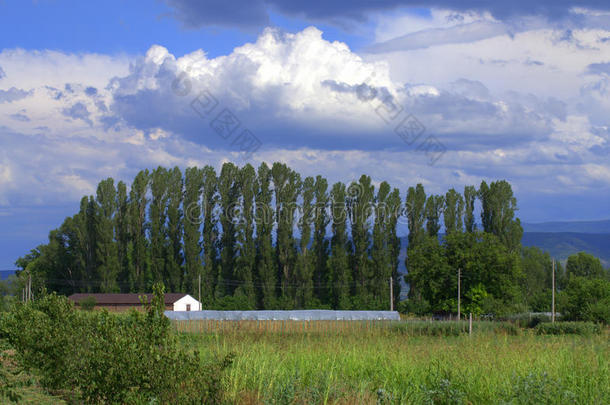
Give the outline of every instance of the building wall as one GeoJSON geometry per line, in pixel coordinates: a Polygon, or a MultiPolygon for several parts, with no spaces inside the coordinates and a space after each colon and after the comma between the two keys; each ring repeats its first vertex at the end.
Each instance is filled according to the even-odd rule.
{"type": "Polygon", "coordinates": [[[173,311],[187,311],[187,305],[190,305],[190,311],[197,311],[201,310],[200,303],[195,299],[189,295],[186,295],[186,296],[175,302],[173,306],[173,311]]]}

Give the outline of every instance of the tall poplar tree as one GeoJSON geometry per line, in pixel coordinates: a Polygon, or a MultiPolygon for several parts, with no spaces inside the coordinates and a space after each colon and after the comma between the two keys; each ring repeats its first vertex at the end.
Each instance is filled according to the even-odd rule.
{"type": "Polygon", "coordinates": [[[203,184],[203,170],[196,167],[190,167],[185,170],[184,210],[184,234],[183,238],[185,267],[184,290],[193,295],[198,292],[198,279],[202,274],[202,246],[200,241],[201,237],[202,212],[201,199],[203,184]]]}
{"type": "Polygon", "coordinates": [[[128,201],[127,186],[122,180],[117,185],[116,205],[115,224],[115,231],[117,246],[118,261],[119,265],[118,276],[119,286],[121,291],[125,292],[129,291],[129,275],[131,263],[129,252],[129,245],[130,241],[129,226],[128,201]]]}
{"type": "Polygon", "coordinates": [[[430,195],[427,199],[425,205],[426,225],[427,235],[433,237],[437,237],[441,226],[440,222],[440,218],[443,212],[444,206],[444,197],[439,195],[430,195]]]}
{"type": "Polygon", "coordinates": [[[496,235],[500,240],[512,253],[520,250],[520,243],[523,232],[519,219],[514,217],[517,206],[516,198],[514,197],[511,185],[504,180],[492,182],[488,187],[485,181],[482,182],[479,191],[479,198],[481,199],[482,209],[481,217],[484,231],[496,235]]]}
{"type": "Polygon", "coordinates": [[[315,202],[314,225],[314,231],[312,249],[314,256],[314,268],[313,281],[315,294],[320,303],[329,304],[330,290],[328,287],[329,279],[328,266],[329,242],[326,236],[327,225],[330,223],[328,186],[327,180],[318,175],[315,181],[315,202]]]}
{"type": "Polygon", "coordinates": [[[272,234],[274,222],[274,211],[272,207],[271,170],[264,161],[258,168],[255,199],[256,205],[256,240],[257,258],[256,262],[257,268],[257,280],[261,286],[260,293],[260,303],[263,309],[272,309],[276,308],[276,290],[277,276],[275,256],[273,251],[272,234]]]}
{"type": "Polygon", "coordinates": [[[295,307],[300,308],[308,307],[312,304],[313,294],[313,277],[315,262],[314,252],[310,250],[311,235],[315,212],[313,203],[315,192],[315,182],[313,177],[306,177],[303,183],[302,194],[302,202],[300,216],[298,224],[300,236],[300,248],[296,265],[296,294],[295,307]]]}
{"type": "Polygon", "coordinates": [[[473,186],[465,186],[464,193],[464,221],[465,231],[468,233],[474,233],[476,230],[476,226],[474,214],[475,207],[475,203],[477,196],[477,189],[473,186]]]}
{"type": "Polygon", "coordinates": [[[149,227],[146,216],[147,208],[149,200],[147,196],[150,182],[150,174],[148,170],[143,170],[137,174],[131,186],[128,210],[129,216],[130,236],[131,240],[128,247],[128,254],[130,258],[129,281],[131,292],[146,292],[147,288],[150,284],[150,268],[149,243],[146,234],[149,227]]]}
{"type": "Polygon", "coordinates": [[[299,195],[302,184],[301,179],[299,174],[292,170],[284,164],[275,162],[272,167],[271,172],[274,185],[276,208],[277,231],[276,254],[278,266],[278,274],[280,282],[280,295],[283,305],[287,306],[294,302],[295,290],[295,266],[297,250],[293,231],[297,206],[297,199],[299,195]]]}
{"type": "Polygon", "coordinates": [[[214,296],[218,274],[218,230],[217,226],[218,220],[216,209],[218,201],[217,193],[218,179],[215,171],[213,167],[206,165],[203,170],[203,213],[204,217],[203,230],[203,249],[204,255],[202,281],[202,305],[207,306],[212,304],[214,300],[214,296]]]}
{"type": "Polygon", "coordinates": [[[375,201],[375,214],[372,238],[372,243],[371,256],[373,268],[371,291],[373,292],[373,304],[370,309],[380,309],[389,307],[389,281],[393,274],[392,263],[393,245],[394,241],[391,239],[390,228],[390,223],[391,213],[388,204],[388,199],[391,189],[389,184],[385,181],[380,184],[375,201]]]}
{"type": "Polygon", "coordinates": [[[357,183],[352,183],[347,191],[349,215],[351,226],[352,241],[354,247],[352,263],[352,270],[354,285],[354,297],[358,306],[365,308],[373,304],[372,284],[373,274],[373,267],[369,256],[371,243],[371,226],[370,222],[374,209],[374,187],[369,176],[362,175],[357,183]]]}
{"type": "Polygon", "coordinates": [[[151,201],[149,210],[150,226],[150,244],[151,266],[151,274],[153,282],[162,282],[166,274],[167,252],[168,247],[167,232],[167,220],[168,188],[169,174],[167,169],[160,166],[152,172],[151,181],[151,201]]]}
{"type": "Polygon", "coordinates": [[[401,288],[401,276],[399,273],[399,258],[401,246],[401,240],[397,235],[397,227],[399,216],[402,214],[401,209],[402,208],[401,201],[400,192],[396,187],[389,195],[387,199],[388,215],[388,223],[387,227],[389,256],[393,282],[393,292],[394,308],[396,308],[400,298],[401,288]]]}
{"type": "Polygon", "coordinates": [[[352,308],[351,299],[351,293],[350,289],[352,280],[349,264],[349,259],[351,252],[351,244],[348,238],[347,231],[347,213],[346,188],[343,183],[338,182],[333,185],[330,195],[331,199],[332,232],[331,247],[331,254],[329,258],[330,282],[332,293],[331,301],[333,308],[345,310],[352,308]]]}
{"type": "Polygon", "coordinates": [[[422,184],[417,184],[416,188],[412,187],[408,189],[406,201],[406,208],[409,232],[408,237],[408,243],[409,247],[413,246],[422,241],[425,236],[424,226],[425,222],[425,211],[426,195],[422,184]]]}
{"type": "Polygon", "coordinates": [[[182,290],[183,279],[184,275],[183,266],[184,261],[182,245],[183,225],[183,214],[182,210],[183,192],[183,184],[182,173],[178,167],[174,167],[172,170],[168,171],[168,183],[167,192],[168,196],[167,217],[167,249],[164,281],[171,292],[177,292],[182,290]]]}
{"type": "Polygon", "coordinates": [[[464,200],[460,194],[455,189],[451,188],[445,195],[445,208],[443,214],[446,235],[456,232],[462,232],[463,224],[462,219],[464,211],[464,200]]]}
{"type": "Polygon", "coordinates": [[[220,270],[218,274],[218,280],[215,293],[217,298],[221,298],[227,295],[232,295],[235,289],[234,278],[235,263],[237,251],[236,240],[236,218],[239,214],[238,206],[239,190],[238,174],[239,170],[233,163],[226,163],[222,166],[218,181],[219,207],[219,220],[222,231],[220,239],[220,270]]]}
{"type": "Polygon", "coordinates": [[[239,172],[239,184],[241,196],[241,217],[237,229],[237,238],[239,253],[236,263],[235,277],[239,284],[235,292],[235,296],[244,298],[248,309],[255,309],[256,305],[256,296],[253,281],[253,273],[255,268],[256,254],[256,248],[254,240],[254,197],[256,185],[256,174],[254,169],[250,164],[246,164],[239,172]]]}
{"type": "Polygon", "coordinates": [[[100,292],[118,292],[117,279],[119,264],[117,248],[114,236],[114,217],[116,209],[116,190],[114,186],[114,182],[111,177],[99,183],[96,195],[96,202],[98,206],[95,225],[96,243],[97,273],[99,277],[100,284],[99,288],[100,292]]]}

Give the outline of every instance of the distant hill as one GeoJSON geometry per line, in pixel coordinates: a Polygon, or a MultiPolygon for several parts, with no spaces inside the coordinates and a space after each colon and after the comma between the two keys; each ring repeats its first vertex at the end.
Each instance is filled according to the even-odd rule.
{"type": "Polygon", "coordinates": [[[565,261],[570,255],[583,251],[593,255],[599,258],[605,267],[610,267],[610,233],[603,234],[599,233],[585,233],[563,232],[552,233],[550,232],[525,232],[521,243],[525,246],[536,246],[547,252],[554,257],[561,261],[565,261]]]}
{"type": "Polygon", "coordinates": [[[526,233],[533,232],[538,233],[542,232],[549,233],[554,233],[558,232],[565,233],[565,232],[576,233],[610,234],[610,220],[602,220],[598,221],[562,221],[538,223],[523,223],[522,225],[526,233]]]}

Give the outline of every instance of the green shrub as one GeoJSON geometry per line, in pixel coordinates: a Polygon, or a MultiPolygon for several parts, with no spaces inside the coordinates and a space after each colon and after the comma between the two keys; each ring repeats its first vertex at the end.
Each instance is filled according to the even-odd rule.
{"type": "Polygon", "coordinates": [[[602,330],[602,325],[590,322],[557,322],[555,323],[542,323],[536,326],[535,331],[537,335],[556,335],[573,334],[585,336],[596,334],[601,334],[602,330]]]}
{"type": "Polygon", "coordinates": [[[546,322],[551,322],[551,317],[545,314],[540,314],[522,313],[503,318],[507,321],[521,328],[535,328],[538,324],[546,322]]]}
{"type": "Polygon", "coordinates": [[[96,300],[94,296],[89,296],[79,301],[79,305],[81,309],[89,311],[93,310],[96,304],[96,300]]]}
{"type": "Polygon", "coordinates": [[[221,382],[223,371],[231,362],[231,356],[203,364],[198,353],[182,351],[171,329],[170,321],[163,315],[163,287],[155,287],[152,303],[147,305],[146,313],[133,311],[126,315],[116,316],[105,311],[97,312],[75,311],[72,305],[66,298],[51,294],[31,303],[20,305],[4,319],[0,327],[25,367],[40,374],[42,385],[48,389],[65,390],[78,393],[82,401],[88,403],[217,403],[221,401],[223,392],[221,382]]]}
{"type": "Polygon", "coordinates": [[[610,281],[603,279],[590,279],[583,277],[571,277],[565,290],[560,293],[559,300],[560,306],[559,310],[564,314],[566,320],[577,321],[602,322],[610,325],[610,281]]]}

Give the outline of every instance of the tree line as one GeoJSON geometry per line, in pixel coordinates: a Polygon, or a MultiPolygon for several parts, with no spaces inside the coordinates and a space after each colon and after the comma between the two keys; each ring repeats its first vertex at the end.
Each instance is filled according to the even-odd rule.
{"type": "Polygon", "coordinates": [[[355,309],[388,309],[392,279],[395,305],[400,295],[399,256],[402,243],[396,232],[399,221],[406,221],[409,229],[406,281],[409,285],[409,308],[416,312],[456,312],[456,270],[461,268],[465,309],[481,312],[485,303],[495,306],[524,302],[520,221],[515,218],[516,200],[509,182],[501,181],[466,187],[461,193],[452,188],[443,195],[427,195],[422,184],[408,188],[404,201],[399,190],[382,181],[377,188],[367,174],[350,183],[337,182],[331,186],[323,176],[304,177],[283,163],[238,166],[225,162],[218,173],[212,166],[187,168],[183,174],[178,167],[139,171],[130,185],[108,178],[99,183],[95,195],[82,197],[79,213],[65,219],[60,227],[50,232],[49,243],[39,246],[16,262],[23,274],[32,275],[34,286],[66,294],[77,292],[148,292],[154,283],[163,282],[169,291],[199,295],[199,285],[204,308],[234,309],[315,308],[355,309]],[[481,229],[477,229],[477,212],[480,216],[481,229]]]}

